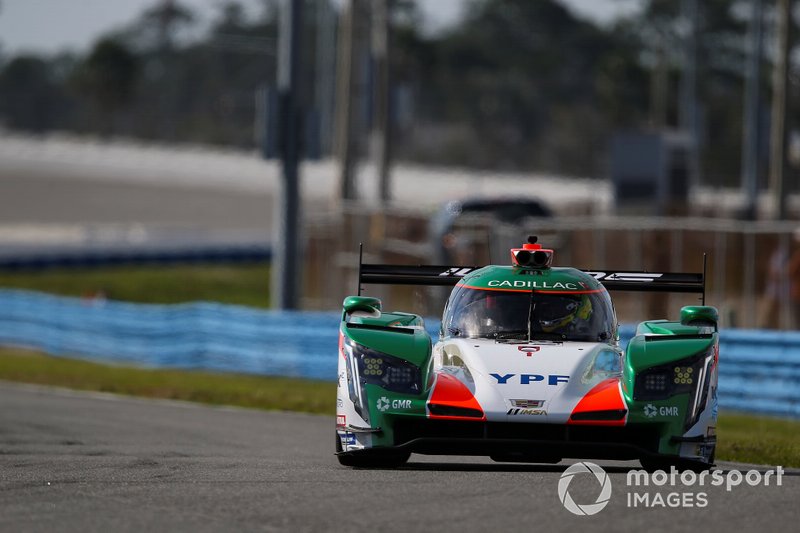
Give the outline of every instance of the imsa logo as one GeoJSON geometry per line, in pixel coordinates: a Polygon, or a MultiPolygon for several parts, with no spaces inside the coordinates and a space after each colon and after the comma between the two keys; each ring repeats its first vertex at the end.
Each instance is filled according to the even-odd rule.
{"type": "Polygon", "coordinates": [[[513,409],[508,409],[507,415],[513,416],[514,415],[536,415],[534,416],[543,415],[547,415],[546,410],[542,409],[530,409],[517,408],[513,409]]]}

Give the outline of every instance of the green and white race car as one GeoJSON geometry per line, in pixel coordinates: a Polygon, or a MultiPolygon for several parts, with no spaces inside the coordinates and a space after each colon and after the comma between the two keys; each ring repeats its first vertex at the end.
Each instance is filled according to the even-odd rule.
{"type": "Polygon", "coordinates": [[[451,267],[371,265],[359,263],[359,295],[345,298],[339,340],[336,440],[336,455],[343,466],[392,467],[406,463],[411,453],[490,456],[494,461],[555,463],[565,458],[639,460],[645,468],[709,468],[715,461],[719,343],[717,309],[702,305],[683,307],[678,321],[654,320],[642,322],[624,351],[619,346],[618,323],[608,290],[627,290],[704,293],[704,274],[625,272],[591,272],[551,265],[554,251],[541,248],[533,236],[526,245],[511,250],[511,266],[451,267]],[[381,300],[360,295],[362,283],[455,285],[443,313],[439,340],[433,344],[420,316],[399,312],[383,312],[381,300]]]}

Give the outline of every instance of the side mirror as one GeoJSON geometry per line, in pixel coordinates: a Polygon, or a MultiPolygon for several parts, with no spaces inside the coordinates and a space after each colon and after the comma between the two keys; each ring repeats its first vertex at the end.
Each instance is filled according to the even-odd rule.
{"type": "Polygon", "coordinates": [[[379,316],[381,311],[382,304],[380,299],[372,297],[353,296],[349,296],[344,299],[343,306],[344,309],[347,314],[352,314],[357,312],[361,312],[379,316]]]}
{"type": "Polygon", "coordinates": [[[680,316],[681,325],[697,327],[708,327],[712,328],[716,331],[719,318],[718,309],[708,306],[686,306],[681,309],[680,316]]]}

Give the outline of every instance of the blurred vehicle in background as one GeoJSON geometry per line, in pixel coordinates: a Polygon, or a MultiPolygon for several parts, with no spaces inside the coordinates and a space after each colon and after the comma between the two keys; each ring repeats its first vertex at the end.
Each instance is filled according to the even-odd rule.
{"type": "MultiPolygon", "coordinates": [[[[475,262],[471,252],[472,240],[467,232],[459,231],[458,222],[466,218],[487,219],[501,223],[518,226],[526,219],[532,217],[542,217],[551,218],[554,214],[545,203],[535,198],[468,198],[461,200],[453,200],[443,204],[439,210],[431,219],[429,227],[429,239],[434,255],[434,264],[471,264],[475,262]]],[[[524,228],[534,233],[536,228],[524,228]]]]}

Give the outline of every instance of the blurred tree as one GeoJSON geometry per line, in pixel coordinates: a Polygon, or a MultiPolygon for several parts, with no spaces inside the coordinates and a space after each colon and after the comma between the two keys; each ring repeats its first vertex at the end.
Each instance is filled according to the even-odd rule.
{"type": "MultiPolygon", "coordinates": [[[[668,127],[677,124],[677,87],[681,66],[680,46],[686,29],[677,0],[642,0],[642,11],[606,27],[580,19],[555,0],[470,0],[461,22],[443,34],[425,34],[417,0],[394,0],[391,62],[395,88],[393,107],[403,117],[404,127],[397,129],[394,150],[398,157],[428,163],[547,171],[603,177],[608,135],[615,129],[651,126],[651,76],[661,52],[666,90],[663,104],[668,127]]],[[[151,0],[150,7],[124,31],[100,39],[85,58],[43,59],[29,56],[10,58],[0,68],[0,118],[10,127],[39,131],[60,127],[103,133],[113,132],[145,138],[226,144],[248,148],[253,147],[254,92],[259,86],[274,84],[279,0],[261,0],[261,15],[252,18],[240,0],[219,0],[207,34],[191,41],[180,34],[199,20],[180,1],[151,0]]],[[[738,180],[747,0],[701,0],[700,5],[697,75],[701,122],[704,126],[703,172],[715,185],[738,180]]],[[[304,33],[306,56],[304,77],[312,87],[316,30],[310,25],[304,33]]],[[[323,0],[307,0],[310,14],[323,0]]],[[[764,69],[765,85],[770,71],[764,69]]]]}
{"type": "Polygon", "coordinates": [[[113,133],[115,114],[130,103],[134,95],[139,72],[139,62],[136,56],[123,44],[112,39],[106,38],[97,42],[86,59],[76,68],[73,79],[74,88],[92,103],[96,109],[95,117],[99,122],[101,129],[104,133],[113,133]]]}
{"type": "Polygon", "coordinates": [[[218,19],[215,23],[213,31],[217,33],[234,32],[241,31],[246,24],[244,9],[240,2],[233,0],[227,0],[221,4],[220,14],[218,19]]]}
{"type": "Polygon", "coordinates": [[[61,126],[68,108],[67,96],[54,78],[54,72],[51,64],[39,57],[23,55],[10,60],[0,72],[0,116],[6,127],[37,132],[41,132],[61,126]]]}
{"type": "Polygon", "coordinates": [[[151,36],[155,37],[156,48],[162,52],[167,52],[172,50],[174,46],[174,37],[175,33],[180,27],[191,23],[195,18],[191,10],[185,7],[173,0],[158,0],[157,5],[146,10],[141,17],[141,23],[143,27],[150,30],[151,36]]]}
{"type": "Polygon", "coordinates": [[[642,98],[622,98],[639,91],[644,80],[630,41],[576,18],[560,4],[552,0],[472,0],[468,5],[464,22],[443,37],[426,39],[407,25],[398,28],[397,46],[409,48],[398,52],[401,69],[407,68],[415,56],[421,79],[417,94],[419,114],[431,122],[451,124],[449,132],[436,127],[413,135],[420,142],[405,149],[409,156],[441,162],[492,167],[527,168],[596,175],[605,155],[605,134],[614,118],[639,116],[642,98]]]}
{"type": "MultiPolygon", "coordinates": [[[[738,184],[742,135],[742,114],[746,48],[747,21],[749,0],[704,0],[698,3],[697,34],[698,38],[697,69],[697,94],[699,113],[701,162],[705,183],[716,185],[733,185],[738,184]]],[[[687,24],[682,18],[681,3],[673,0],[647,0],[639,15],[618,23],[617,31],[633,36],[641,52],[641,65],[653,74],[660,68],[666,73],[663,90],[666,119],[664,126],[676,127],[678,123],[678,97],[677,84],[683,67],[682,42],[686,36],[687,24]]],[[[764,85],[769,84],[768,71],[763,76],[764,85]]],[[[651,94],[650,108],[658,107],[651,94]]]]}

